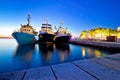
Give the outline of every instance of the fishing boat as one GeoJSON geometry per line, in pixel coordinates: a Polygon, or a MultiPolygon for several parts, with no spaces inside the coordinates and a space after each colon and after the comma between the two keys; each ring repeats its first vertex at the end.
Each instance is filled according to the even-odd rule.
{"type": "Polygon", "coordinates": [[[53,42],[55,35],[53,31],[52,26],[51,24],[48,24],[48,19],[46,17],[46,23],[44,24],[42,24],[41,29],[39,32],[39,42],[53,42]]]}
{"type": "Polygon", "coordinates": [[[30,18],[31,18],[29,14],[28,16],[28,20],[27,18],[28,23],[26,25],[22,25],[21,23],[21,26],[19,30],[13,32],[12,35],[16,40],[19,44],[26,44],[35,43],[36,42],[35,35],[37,35],[37,31],[36,33],[35,29],[33,29],[33,28],[30,24],[30,18]]]}
{"type": "Polygon", "coordinates": [[[71,37],[71,33],[67,31],[67,28],[63,28],[62,26],[62,22],[61,24],[57,30],[55,34],[56,34],[55,38],[55,42],[60,42],[64,43],[69,42],[69,41],[71,37]]]}

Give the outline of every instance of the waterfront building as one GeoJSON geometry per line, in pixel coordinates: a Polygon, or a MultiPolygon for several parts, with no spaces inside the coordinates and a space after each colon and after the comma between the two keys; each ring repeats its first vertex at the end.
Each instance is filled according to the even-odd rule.
{"type": "Polygon", "coordinates": [[[120,31],[120,26],[118,26],[117,31],[120,31]]]}
{"type": "Polygon", "coordinates": [[[117,30],[114,30],[110,28],[101,28],[99,27],[94,29],[88,30],[89,31],[83,30],[80,34],[80,38],[83,39],[89,39],[102,40],[106,40],[108,36],[117,36],[115,37],[120,38],[120,29],[119,31],[120,27],[119,26],[117,30]]]}

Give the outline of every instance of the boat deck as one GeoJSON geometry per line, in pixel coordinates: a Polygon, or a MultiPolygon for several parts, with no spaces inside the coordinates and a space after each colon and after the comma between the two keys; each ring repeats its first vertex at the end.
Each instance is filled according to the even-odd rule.
{"type": "Polygon", "coordinates": [[[8,73],[0,74],[0,80],[120,80],[120,53],[118,54],[112,55],[100,58],[95,58],[87,60],[83,60],[75,61],[72,62],[59,64],[50,66],[40,67],[32,69],[19,71],[13,72],[8,73]]]}

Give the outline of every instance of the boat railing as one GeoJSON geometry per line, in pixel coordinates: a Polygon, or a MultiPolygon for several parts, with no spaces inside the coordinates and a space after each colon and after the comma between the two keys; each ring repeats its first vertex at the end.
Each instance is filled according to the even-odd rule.
{"type": "Polygon", "coordinates": [[[20,32],[20,30],[16,29],[15,28],[14,32],[20,32]]]}

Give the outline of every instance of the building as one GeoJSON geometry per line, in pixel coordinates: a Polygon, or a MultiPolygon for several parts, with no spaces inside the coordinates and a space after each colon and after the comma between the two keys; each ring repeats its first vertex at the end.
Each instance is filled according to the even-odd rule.
{"type": "Polygon", "coordinates": [[[83,39],[95,39],[102,40],[106,40],[107,36],[117,36],[117,38],[120,38],[120,28],[119,26],[117,30],[114,30],[110,28],[103,28],[97,27],[99,28],[92,29],[88,31],[84,30],[80,33],[80,38],[83,39]]]}

